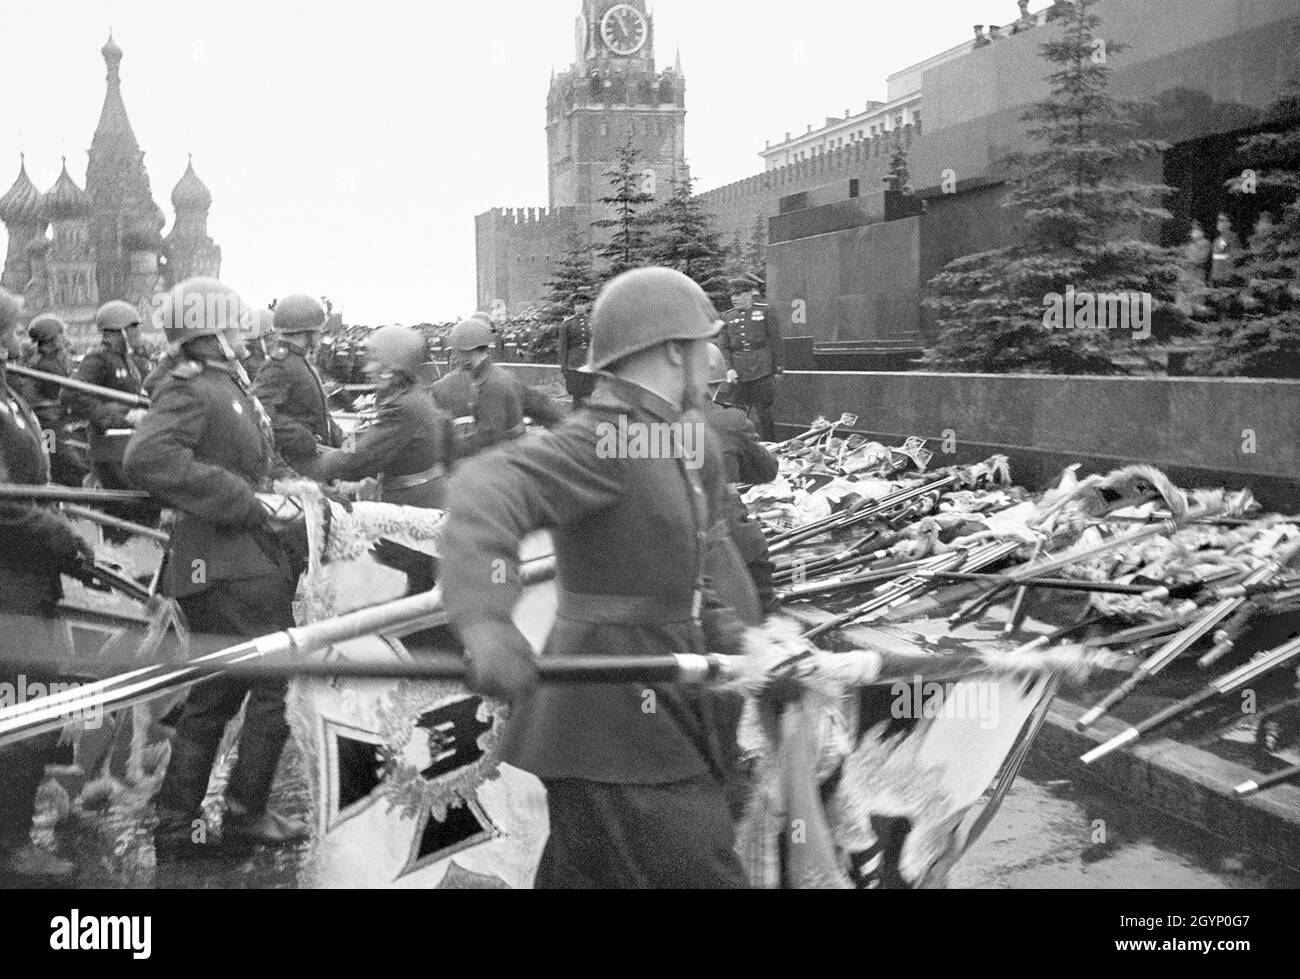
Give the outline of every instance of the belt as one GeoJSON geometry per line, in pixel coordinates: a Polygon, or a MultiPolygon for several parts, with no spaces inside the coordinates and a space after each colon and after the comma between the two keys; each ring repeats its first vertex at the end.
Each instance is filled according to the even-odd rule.
{"type": "MultiPolygon", "coordinates": [[[[561,588],[558,592],[558,617],[589,624],[656,625],[694,622],[695,610],[691,602],[669,602],[658,596],[632,596],[594,595],[571,592],[561,588]]],[[[697,592],[694,602],[698,604],[700,600],[697,592]]]]}
{"type": "Polygon", "coordinates": [[[415,488],[434,481],[446,475],[446,468],[441,464],[435,464],[434,466],[420,473],[392,478],[385,477],[383,484],[385,490],[397,491],[415,488]]]}

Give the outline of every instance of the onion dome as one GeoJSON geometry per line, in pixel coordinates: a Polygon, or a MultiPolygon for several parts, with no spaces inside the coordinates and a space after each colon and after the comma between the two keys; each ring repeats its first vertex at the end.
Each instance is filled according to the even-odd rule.
{"type": "Polygon", "coordinates": [[[108,40],[100,52],[111,69],[121,63],[123,56],[123,51],[117,44],[110,33],[108,40]]]}
{"type": "Polygon", "coordinates": [[[44,198],[46,214],[53,220],[62,220],[88,217],[92,209],[92,201],[88,194],[78,186],[68,172],[65,157],[62,171],[57,181],[44,198]]]}
{"type": "Polygon", "coordinates": [[[172,191],[171,200],[176,211],[207,211],[212,206],[212,195],[207,187],[194,171],[191,157],[185,173],[172,191]]]}
{"type": "Polygon", "coordinates": [[[7,225],[35,225],[44,223],[43,198],[28,176],[25,169],[25,159],[20,164],[20,172],[12,187],[0,199],[0,221],[7,225]]]}

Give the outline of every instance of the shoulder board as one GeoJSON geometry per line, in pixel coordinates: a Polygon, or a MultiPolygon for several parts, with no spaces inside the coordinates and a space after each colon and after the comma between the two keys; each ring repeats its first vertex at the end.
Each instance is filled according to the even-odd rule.
{"type": "Polygon", "coordinates": [[[192,379],[202,373],[204,367],[201,363],[194,361],[189,361],[179,365],[170,372],[169,376],[176,379],[185,380],[192,379]]]}

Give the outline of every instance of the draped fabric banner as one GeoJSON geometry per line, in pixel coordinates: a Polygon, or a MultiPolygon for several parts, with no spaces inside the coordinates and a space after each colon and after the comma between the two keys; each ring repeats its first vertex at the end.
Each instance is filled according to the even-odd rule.
{"type": "MultiPolygon", "coordinates": [[[[498,745],[508,709],[454,684],[440,682],[302,679],[291,683],[288,716],[307,782],[313,838],[299,877],[301,886],[329,888],[526,888],[532,884],[548,832],[545,792],[537,778],[499,762],[498,745]]],[[[370,554],[372,544],[384,537],[436,557],[443,513],[377,504],[357,504],[351,513],[320,500],[309,512],[310,564],[299,590],[297,618],[303,625],[405,596],[407,576],[378,564],[370,554]]],[[[516,622],[539,653],[555,619],[555,587],[550,583],[529,587],[516,613],[516,622]]],[[[327,656],[340,661],[402,661],[412,655],[398,640],[372,637],[335,646],[327,656]]],[[[524,559],[549,554],[548,539],[526,541],[524,559]]]]}

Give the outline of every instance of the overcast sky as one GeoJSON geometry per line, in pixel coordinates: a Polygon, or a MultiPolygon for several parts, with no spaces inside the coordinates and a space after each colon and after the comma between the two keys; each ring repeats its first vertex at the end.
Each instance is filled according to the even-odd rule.
{"type": "MultiPolygon", "coordinates": [[[[373,323],[448,320],[472,311],[474,302],[474,215],[495,206],[542,206],[547,203],[544,110],[550,71],[571,64],[579,0],[490,0],[486,2],[297,2],[293,0],[64,0],[52,4],[6,3],[0,78],[0,194],[16,174],[21,138],[31,179],[44,191],[55,181],[63,153],[74,177],[84,186],[86,154],[103,100],[105,68],[99,52],[111,27],[121,48],[124,98],[159,202],[171,222],[170,194],[190,154],[215,197],[209,229],[224,251],[223,278],[254,302],[298,290],[332,297],[350,322],[373,323]]],[[[653,5],[659,67],[669,67],[679,46],[687,79],[687,155],[701,191],[760,171],[763,143],[885,96],[885,76],[971,37],[972,22],[1008,23],[1017,15],[1014,0],[802,0],[796,4],[731,0],[661,0],[653,5]]]]}

